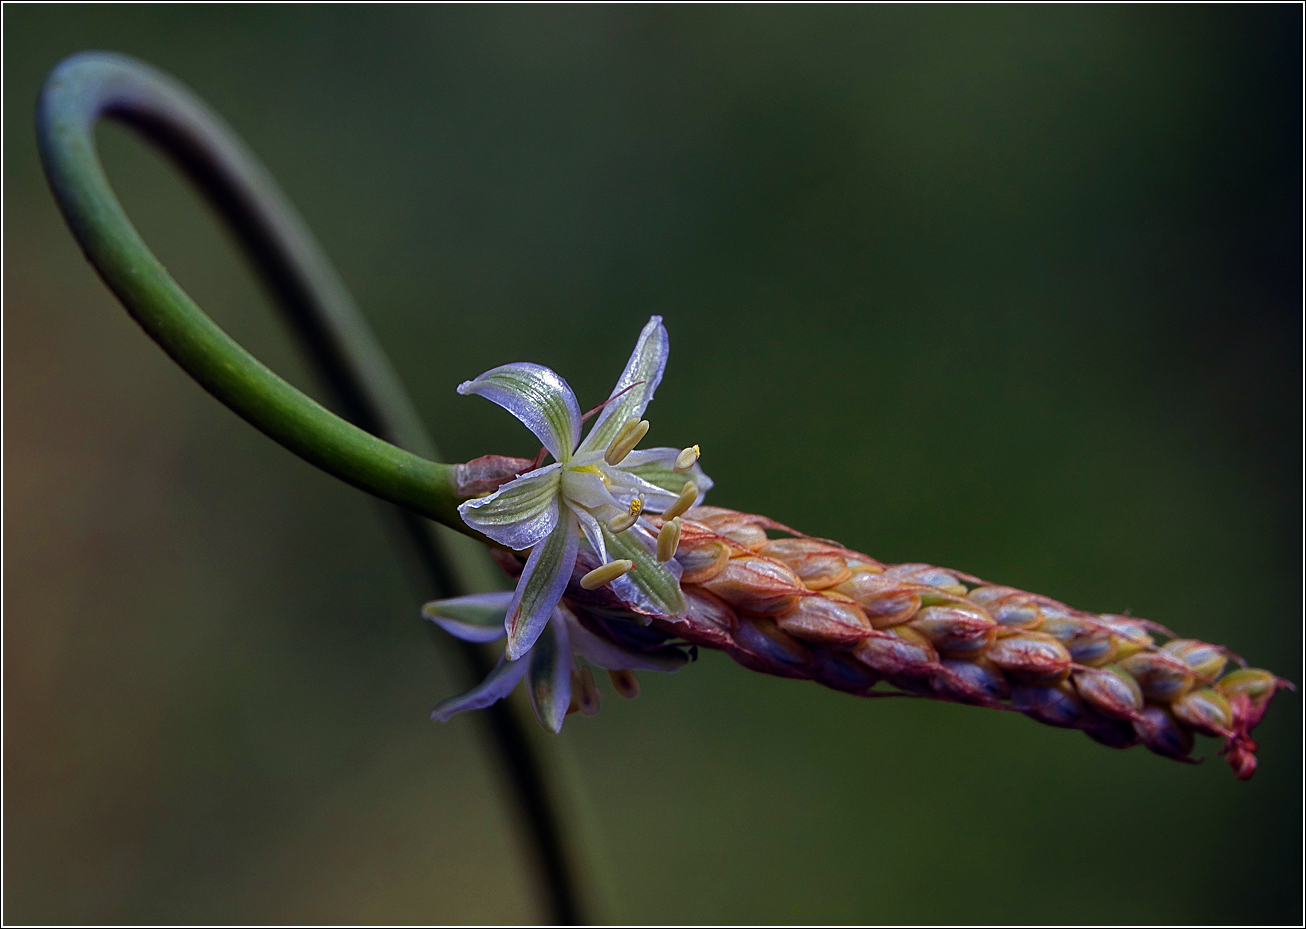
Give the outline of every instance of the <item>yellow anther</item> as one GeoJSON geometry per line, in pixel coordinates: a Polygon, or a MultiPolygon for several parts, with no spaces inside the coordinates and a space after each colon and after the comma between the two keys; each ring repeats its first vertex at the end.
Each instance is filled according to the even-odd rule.
{"type": "Polygon", "coordinates": [[[610,531],[615,534],[623,532],[634,526],[637,520],[637,516],[629,513],[621,513],[609,520],[607,525],[610,531]]]}
{"type": "Polygon", "coordinates": [[[644,498],[641,494],[631,499],[628,511],[630,516],[638,516],[642,513],[644,506],[644,498]]]}
{"type": "Polygon", "coordinates": [[[699,458],[701,453],[700,446],[696,444],[682,450],[676,457],[673,467],[673,471],[678,472],[684,472],[690,469],[696,462],[699,458]]]}
{"type": "Polygon", "coordinates": [[[663,512],[664,519],[670,520],[683,514],[694,504],[698,495],[698,489],[694,482],[690,481],[685,484],[677,500],[663,512]]]}
{"type": "Polygon", "coordinates": [[[657,558],[659,562],[665,562],[671,560],[676,552],[680,538],[681,523],[678,517],[665,521],[657,537],[657,558]]]}
{"type": "Polygon", "coordinates": [[[634,565],[633,561],[626,559],[617,559],[589,572],[581,578],[580,583],[584,589],[593,590],[610,583],[628,572],[634,565]]]}
{"type": "Polygon", "coordinates": [[[609,670],[608,673],[613,686],[619,695],[627,699],[633,699],[639,695],[641,690],[639,682],[631,670],[625,669],[619,670],[609,670]]]}
{"type": "Polygon", "coordinates": [[[604,460],[610,465],[614,466],[623,461],[649,430],[649,424],[647,420],[641,420],[632,418],[621,427],[611,441],[605,453],[604,460]]]}

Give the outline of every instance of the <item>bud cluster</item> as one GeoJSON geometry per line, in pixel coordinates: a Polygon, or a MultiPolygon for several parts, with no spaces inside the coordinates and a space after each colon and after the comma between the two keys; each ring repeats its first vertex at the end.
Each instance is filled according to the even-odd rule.
{"type": "Polygon", "coordinates": [[[1127,616],[1085,613],[1050,598],[924,564],[888,565],[832,542],[808,537],[766,518],[707,505],[688,510],[679,520],[679,545],[675,557],[683,571],[680,581],[688,609],[678,617],[651,617],[651,627],[619,621],[609,608],[568,592],[582,624],[629,647],[661,648],[671,635],[691,644],[720,649],[750,669],[780,676],[812,680],[834,689],[868,697],[910,695],[1019,712],[1050,725],[1081,730],[1095,741],[1121,749],[1141,743],[1157,754],[1191,763],[1195,732],[1225,739],[1222,751],[1240,780],[1254,773],[1256,743],[1249,737],[1278,688],[1292,685],[1269,672],[1251,668],[1224,647],[1177,637],[1157,624],[1127,616]]]}

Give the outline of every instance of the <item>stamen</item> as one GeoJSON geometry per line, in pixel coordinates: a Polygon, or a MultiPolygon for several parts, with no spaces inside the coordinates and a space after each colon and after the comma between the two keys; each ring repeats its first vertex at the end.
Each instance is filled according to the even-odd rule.
{"type": "Polygon", "coordinates": [[[580,583],[584,589],[593,590],[605,585],[620,577],[633,568],[634,562],[627,559],[617,559],[589,572],[581,578],[580,583]]]}
{"type": "Polygon", "coordinates": [[[632,498],[628,511],[630,516],[638,516],[643,512],[645,500],[644,495],[640,494],[632,498]]]}
{"type": "Polygon", "coordinates": [[[694,503],[698,495],[698,489],[694,481],[689,481],[684,486],[679,496],[673,504],[664,511],[663,518],[669,520],[684,514],[694,503]]]}
{"type": "Polygon", "coordinates": [[[621,427],[613,438],[605,453],[604,460],[610,465],[614,466],[624,460],[649,430],[649,421],[632,418],[621,427]]]}
{"type": "Polygon", "coordinates": [[[637,522],[637,516],[630,513],[621,513],[609,520],[607,525],[610,531],[615,534],[619,534],[631,528],[637,522]]]}
{"type": "Polygon", "coordinates": [[[625,669],[619,670],[609,670],[608,673],[613,686],[619,695],[627,699],[633,699],[640,695],[641,689],[639,682],[631,670],[625,669]]]}
{"type": "Polygon", "coordinates": [[[585,716],[593,716],[599,711],[600,693],[590,668],[586,665],[581,667],[579,674],[573,677],[573,682],[579,685],[572,693],[578,694],[579,711],[585,716]]]}
{"type": "Polygon", "coordinates": [[[678,517],[665,521],[657,537],[657,558],[659,562],[665,562],[674,557],[680,541],[681,523],[678,517]]]}
{"type": "Polygon", "coordinates": [[[694,465],[699,458],[701,453],[700,446],[697,444],[682,450],[676,458],[673,467],[673,471],[680,473],[687,471],[694,465]]]}

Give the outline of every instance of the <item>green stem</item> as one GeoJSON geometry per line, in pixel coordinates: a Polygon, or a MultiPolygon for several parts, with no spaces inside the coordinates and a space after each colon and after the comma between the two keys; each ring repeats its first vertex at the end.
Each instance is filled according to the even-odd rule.
{"type": "MultiPolygon", "coordinates": [[[[42,91],[38,129],[43,163],[60,207],[90,262],[146,332],[205,389],[265,434],[309,462],[363,490],[461,531],[466,528],[456,511],[451,468],[388,443],[338,417],[277,376],[216,326],[168,273],[139,236],[111,189],[97,155],[92,128],[101,117],[115,118],[133,126],[174,155],[207,188],[218,177],[227,179],[223,212],[240,211],[237,232],[253,233],[255,252],[270,242],[284,245],[272,261],[282,270],[272,275],[277,290],[292,270],[323,296],[335,323],[360,346],[361,373],[370,373],[381,398],[403,395],[393,377],[385,377],[381,353],[361,322],[351,322],[347,296],[297,216],[266,173],[217,116],[170,78],[122,56],[91,52],[67,60],[51,73],[42,91]]],[[[394,429],[423,452],[422,430],[405,402],[394,429]]]]}
{"type": "MultiPolygon", "coordinates": [[[[204,388],[270,438],[324,470],[391,503],[430,586],[448,596],[483,588],[489,575],[484,550],[450,529],[481,540],[457,515],[451,467],[434,461],[438,453],[387,359],[302,220],[263,168],[217,115],[175,81],[134,59],[106,53],[84,53],[65,60],[47,78],[38,107],[38,139],[47,176],[64,215],[90,262],[144,330],[204,388]],[[356,426],[325,409],[266,368],[213,323],[171,277],[138,235],[109,186],[94,145],[93,128],[102,117],[131,125],[177,161],[223,215],[291,321],[335,398],[356,426]],[[444,523],[436,528],[422,516],[444,523]]],[[[519,805],[551,917],[561,924],[581,921],[571,845],[566,841],[547,786],[554,781],[520,720],[505,700],[485,711],[495,747],[519,805]]],[[[477,647],[457,642],[473,676],[482,678],[491,665],[477,647]]]]}

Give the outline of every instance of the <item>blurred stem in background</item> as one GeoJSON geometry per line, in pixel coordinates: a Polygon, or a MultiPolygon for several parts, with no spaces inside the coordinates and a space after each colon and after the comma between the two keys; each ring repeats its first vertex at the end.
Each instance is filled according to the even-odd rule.
{"type": "MultiPolygon", "coordinates": [[[[264,169],[218,116],[174,80],[132,58],[106,53],[83,53],[64,60],[47,77],[38,108],[38,137],[44,169],[64,215],[89,261],[143,329],[204,388],[265,434],[316,466],[389,502],[423,572],[427,595],[453,596],[494,586],[493,568],[479,546],[451,530],[468,531],[457,516],[449,466],[435,462],[438,452],[386,357],[306,226],[264,169]],[[281,379],[233,341],[186,294],[142,241],[110,188],[94,146],[94,127],[102,117],[128,124],[177,161],[231,227],[288,318],[330,392],[349,420],[336,416],[281,379]]],[[[552,800],[560,786],[510,704],[502,701],[486,712],[496,750],[516,796],[551,920],[566,924],[581,922],[575,837],[565,835],[552,800]]],[[[471,677],[480,681],[491,665],[476,645],[456,642],[471,677]]]]}

